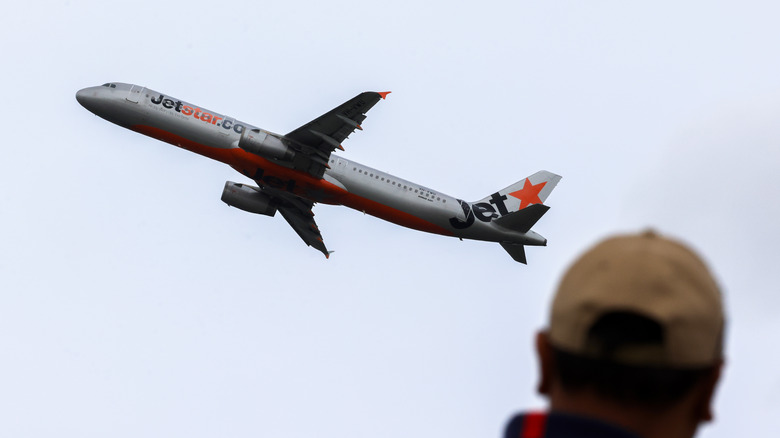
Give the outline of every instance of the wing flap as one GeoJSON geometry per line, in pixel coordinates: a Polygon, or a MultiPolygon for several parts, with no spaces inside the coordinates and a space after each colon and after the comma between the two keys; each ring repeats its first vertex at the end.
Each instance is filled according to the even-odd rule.
{"type": "Polygon", "coordinates": [[[313,247],[321,252],[328,258],[330,253],[325,246],[321,235],[312,215],[308,215],[293,207],[279,206],[278,210],[284,218],[293,229],[306,244],[313,247]]]}
{"type": "Polygon", "coordinates": [[[305,158],[299,165],[303,170],[320,179],[328,165],[327,163],[331,153],[336,149],[344,150],[341,144],[356,129],[362,130],[361,124],[366,118],[365,113],[369,110],[381,99],[385,98],[386,93],[364,92],[308,123],[285,135],[282,140],[291,147],[303,154],[305,158]]]}
{"type": "Polygon", "coordinates": [[[277,210],[305,243],[309,246],[313,247],[321,252],[328,258],[330,253],[324,244],[322,236],[314,219],[313,207],[314,203],[310,201],[280,190],[265,186],[261,190],[265,193],[274,198],[277,210]]]}

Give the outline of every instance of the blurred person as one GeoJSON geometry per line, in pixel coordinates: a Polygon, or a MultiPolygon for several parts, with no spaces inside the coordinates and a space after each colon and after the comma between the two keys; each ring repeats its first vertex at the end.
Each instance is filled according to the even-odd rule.
{"type": "Polygon", "coordinates": [[[505,430],[505,438],[533,438],[552,437],[582,438],[597,437],[620,438],[688,438],[694,436],[699,425],[713,419],[712,401],[723,363],[724,312],[720,290],[704,262],[685,245],[648,231],[637,235],[625,235],[608,238],[583,254],[563,276],[553,301],[548,328],[538,333],[535,340],[541,374],[537,390],[549,399],[549,411],[520,414],[511,419],[505,430]]]}

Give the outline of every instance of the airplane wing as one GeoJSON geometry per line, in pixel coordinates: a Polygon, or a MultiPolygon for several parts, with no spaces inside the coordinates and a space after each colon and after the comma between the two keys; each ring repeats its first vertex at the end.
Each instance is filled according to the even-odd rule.
{"type": "Polygon", "coordinates": [[[263,187],[262,191],[269,195],[275,200],[276,208],[288,223],[308,246],[311,246],[323,253],[328,259],[330,254],[325,246],[321,235],[314,219],[314,214],[312,210],[314,203],[286,192],[268,187],[263,187]]]}
{"type": "Polygon", "coordinates": [[[285,135],[282,140],[299,152],[295,157],[294,167],[305,171],[318,178],[322,177],[326,168],[331,153],[337,148],[343,150],[341,143],[356,129],[362,129],[360,125],[366,117],[365,115],[380,99],[384,99],[389,92],[364,92],[346,102],[314,120],[285,135]]]}

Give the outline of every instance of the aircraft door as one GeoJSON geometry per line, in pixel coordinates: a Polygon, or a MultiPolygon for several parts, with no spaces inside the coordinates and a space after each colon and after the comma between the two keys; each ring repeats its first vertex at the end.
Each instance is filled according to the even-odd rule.
{"type": "Polygon", "coordinates": [[[144,87],[137,85],[132,85],[132,86],[126,98],[129,101],[134,103],[138,103],[141,95],[144,89],[144,87]]]}

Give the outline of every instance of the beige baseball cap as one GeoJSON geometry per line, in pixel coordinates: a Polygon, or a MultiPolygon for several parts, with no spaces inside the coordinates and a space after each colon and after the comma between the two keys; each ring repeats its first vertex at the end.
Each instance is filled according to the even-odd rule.
{"type": "Polygon", "coordinates": [[[623,363],[677,368],[702,367],[712,365],[722,358],[724,315],[721,293],[713,277],[704,263],[693,251],[680,243],[660,236],[651,230],[640,234],[624,235],[608,238],[586,252],[571,266],[562,279],[553,302],[549,330],[550,343],[569,353],[591,356],[587,338],[589,330],[600,317],[612,312],[629,312],[638,314],[657,322],[663,330],[662,345],[632,347],[610,359],[623,363]]]}

